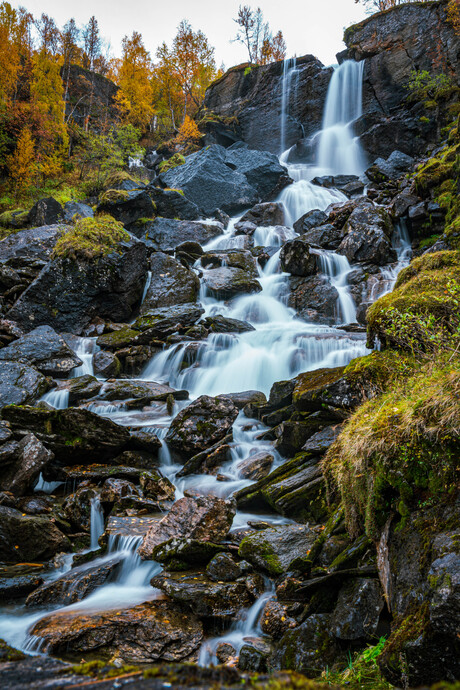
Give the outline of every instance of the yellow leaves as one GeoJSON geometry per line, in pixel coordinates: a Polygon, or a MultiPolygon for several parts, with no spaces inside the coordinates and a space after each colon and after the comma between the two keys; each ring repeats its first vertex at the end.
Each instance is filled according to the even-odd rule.
{"type": "Polygon", "coordinates": [[[176,139],[180,144],[186,144],[198,142],[202,135],[195,121],[187,115],[186,115],[183,123],[179,129],[176,139]]]}
{"type": "Polygon", "coordinates": [[[34,144],[30,130],[25,127],[21,132],[18,140],[15,152],[7,158],[7,163],[11,178],[15,181],[17,189],[23,190],[30,186],[35,172],[34,155],[34,144]]]}

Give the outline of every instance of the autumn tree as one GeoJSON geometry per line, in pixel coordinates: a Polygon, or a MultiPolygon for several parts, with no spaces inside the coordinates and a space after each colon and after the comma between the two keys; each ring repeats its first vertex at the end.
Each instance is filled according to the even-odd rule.
{"type": "Polygon", "coordinates": [[[118,74],[118,84],[120,88],[116,98],[126,121],[137,127],[146,129],[150,123],[154,112],[152,79],[152,66],[149,52],[145,48],[141,36],[138,32],[134,32],[130,38],[125,36],[122,43],[123,52],[118,74]]]}
{"type": "Polygon", "coordinates": [[[164,69],[170,70],[174,80],[181,91],[183,100],[182,121],[184,120],[188,110],[196,111],[200,106],[203,100],[205,91],[215,75],[216,69],[214,54],[214,48],[210,46],[208,40],[202,31],[193,31],[192,27],[187,20],[182,20],[179,25],[171,49],[164,42],[157,52],[157,56],[164,69]]]}
{"type": "Polygon", "coordinates": [[[39,50],[44,53],[54,55],[56,55],[58,51],[60,40],[60,33],[54,19],[43,12],[40,19],[36,20],[35,24],[39,38],[39,50]]]}
{"type": "Polygon", "coordinates": [[[245,5],[239,7],[237,18],[234,20],[239,27],[236,36],[234,40],[243,44],[247,48],[250,63],[259,65],[268,63],[274,61],[284,59],[286,55],[286,46],[283,35],[280,29],[273,38],[269,23],[264,20],[263,13],[259,6],[255,11],[249,6],[245,5]]]}
{"type": "Polygon", "coordinates": [[[454,29],[455,33],[460,36],[460,0],[449,0],[447,7],[447,19],[454,29]]]}
{"type": "Polygon", "coordinates": [[[16,148],[13,154],[8,158],[7,162],[10,176],[14,182],[16,192],[21,192],[30,187],[35,173],[35,158],[33,138],[29,129],[26,126],[21,132],[17,142],[16,148]]]}
{"type": "Polygon", "coordinates": [[[20,53],[17,43],[18,19],[18,14],[8,2],[2,2],[0,6],[0,103],[6,105],[15,92],[20,66],[20,53]]]}
{"type": "Polygon", "coordinates": [[[100,56],[101,50],[101,40],[98,23],[95,16],[92,16],[84,28],[82,33],[84,48],[83,65],[86,69],[93,70],[96,62],[100,56]]]}

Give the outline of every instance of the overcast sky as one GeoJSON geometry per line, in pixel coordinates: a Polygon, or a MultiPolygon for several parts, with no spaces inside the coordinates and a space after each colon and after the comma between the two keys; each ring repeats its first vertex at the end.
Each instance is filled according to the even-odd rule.
{"type": "MultiPolygon", "coordinates": [[[[91,15],[95,15],[99,23],[101,34],[110,41],[114,55],[119,56],[121,40],[124,35],[137,31],[143,35],[145,45],[155,59],[156,48],[165,40],[169,44],[174,36],[179,22],[184,18],[190,21],[194,29],[201,29],[215,48],[218,67],[222,61],[227,68],[247,60],[245,49],[240,44],[231,42],[236,32],[236,25],[232,20],[236,16],[240,2],[235,0],[129,0],[79,0],[73,3],[60,0],[24,0],[12,4],[17,7],[23,5],[37,17],[44,12],[54,17],[60,28],[72,15],[79,24],[86,23],[91,15]]],[[[336,53],[343,49],[342,37],[344,28],[365,17],[363,7],[354,0],[261,0],[247,3],[254,8],[260,6],[273,31],[282,30],[287,44],[289,56],[295,55],[314,54],[326,65],[334,63],[336,53]]]]}

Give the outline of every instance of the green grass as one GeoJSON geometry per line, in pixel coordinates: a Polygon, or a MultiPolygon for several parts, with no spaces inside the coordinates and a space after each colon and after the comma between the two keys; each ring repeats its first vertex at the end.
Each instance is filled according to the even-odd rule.
{"type": "Polygon", "coordinates": [[[342,671],[337,671],[331,672],[328,668],[323,672],[321,680],[326,682],[330,685],[340,686],[348,688],[351,690],[390,690],[394,687],[382,678],[377,662],[378,657],[382,654],[385,643],[385,639],[383,636],[376,645],[367,647],[364,651],[358,652],[352,657],[350,653],[347,667],[342,671]]]}

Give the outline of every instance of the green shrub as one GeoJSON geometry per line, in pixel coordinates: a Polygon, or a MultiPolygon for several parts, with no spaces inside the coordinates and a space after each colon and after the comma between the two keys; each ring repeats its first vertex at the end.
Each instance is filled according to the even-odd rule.
{"type": "Polygon", "coordinates": [[[74,259],[78,258],[91,259],[109,254],[117,250],[120,242],[129,241],[130,237],[122,224],[108,215],[100,215],[94,218],[85,218],[77,220],[74,227],[60,237],[54,249],[53,256],[58,257],[74,259]]]}

